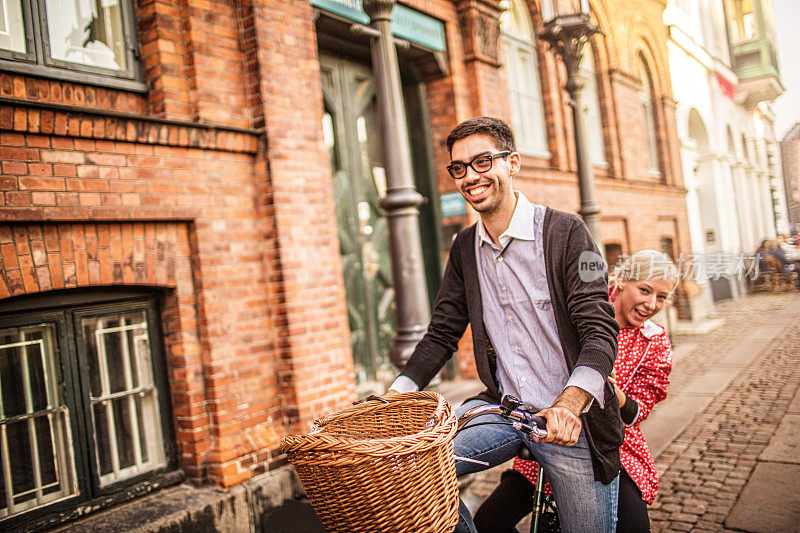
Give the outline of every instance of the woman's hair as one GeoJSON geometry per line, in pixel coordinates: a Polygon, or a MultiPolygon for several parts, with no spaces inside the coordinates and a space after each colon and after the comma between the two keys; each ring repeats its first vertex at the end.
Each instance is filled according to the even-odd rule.
{"type": "Polygon", "coordinates": [[[679,280],[679,272],[667,254],[653,250],[642,250],[629,257],[620,265],[616,268],[612,277],[616,286],[620,281],[629,280],[637,281],[649,279],[662,279],[670,281],[673,291],[677,285],[679,280]]]}

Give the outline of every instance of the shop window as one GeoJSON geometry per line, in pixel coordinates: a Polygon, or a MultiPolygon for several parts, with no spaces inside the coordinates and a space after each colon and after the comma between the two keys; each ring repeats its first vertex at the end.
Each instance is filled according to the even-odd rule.
{"type": "Polygon", "coordinates": [[[138,49],[133,4],[128,0],[0,0],[0,65],[3,69],[29,74],[125,88],[143,90],[138,62],[138,49]]]}
{"type": "Polygon", "coordinates": [[[66,516],[79,505],[102,505],[113,501],[125,490],[137,488],[174,467],[165,371],[158,330],[155,302],[146,298],[93,305],[83,304],[57,308],[30,310],[0,316],[0,529],[30,522],[43,521],[54,515],[66,516]]]}
{"type": "Polygon", "coordinates": [[[512,124],[515,132],[517,147],[520,151],[549,158],[547,143],[537,51],[532,23],[526,4],[519,0],[506,1],[507,10],[502,13],[501,18],[502,39],[505,50],[506,72],[507,72],[512,124]]]}

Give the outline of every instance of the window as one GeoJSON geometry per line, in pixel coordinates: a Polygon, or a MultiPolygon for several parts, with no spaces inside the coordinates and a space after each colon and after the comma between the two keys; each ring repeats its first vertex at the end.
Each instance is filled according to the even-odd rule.
{"type": "Polygon", "coordinates": [[[164,448],[153,372],[147,323],[144,310],[131,313],[114,313],[81,319],[83,346],[88,362],[89,392],[99,481],[103,487],[164,465],[164,448]]]}
{"type": "Polygon", "coordinates": [[[622,245],[618,243],[611,242],[604,245],[604,250],[608,268],[609,274],[615,274],[616,267],[620,266],[620,259],[624,259],[622,245]]]}
{"type": "Polygon", "coordinates": [[[524,2],[517,0],[511,0],[510,9],[501,13],[501,29],[505,51],[512,124],[514,128],[517,144],[520,151],[542,156],[549,157],[546,135],[538,62],[533,28],[527,8],[524,2]]]}
{"type": "Polygon", "coordinates": [[[639,68],[640,68],[639,78],[642,87],[639,95],[640,111],[644,134],[647,146],[648,156],[648,171],[652,177],[660,177],[660,168],[658,152],[658,143],[656,135],[656,130],[655,109],[652,88],[652,79],[649,68],[644,57],[640,54],[639,68]]]}
{"type": "Polygon", "coordinates": [[[589,139],[589,150],[592,163],[601,166],[606,165],[603,128],[598,90],[596,69],[593,48],[589,42],[584,47],[583,57],[580,66],[580,74],[585,80],[585,86],[582,92],[582,103],[584,110],[586,126],[589,139]]]}
{"type": "Polygon", "coordinates": [[[665,254],[673,261],[675,260],[675,250],[674,241],[672,237],[662,237],[660,240],[660,251],[665,254]]]}
{"type": "Polygon", "coordinates": [[[758,29],[756,15],[753,4],[753,0],[731,0],[730,4],[732,21],[731,30],[733,43],[749,40],[758,36],[758,29]]]}
{"type": "Polygon", "coordinates": [[[75,463],[69,450],[72,438],[70,425],[71,415],[62,393],[62,379],[57,359],[52,324],[38,324],[0,330],[0,399],[0,455],[2,459],[2,481],[0,485],[0,518],[13,515],[77,494],[75,463]]]}
{"type": "Polygon", "coordinates": [[[95,305],[79,305],[0,316],[0,529],[33,519],[46,520],[49,514],[61,513],[68,517],[70,509],[90,501],[93,505],[114,501],[114,496],[174,467],[170,432],[166,383],[154,302],[146,298],[95,305]]]}
{"type": "Polygon", "coordinates": [[[138,52],[132,6],[129,0],[0,0],[0,68],[24,73],[144,91],[137,60],[138,52]]]}

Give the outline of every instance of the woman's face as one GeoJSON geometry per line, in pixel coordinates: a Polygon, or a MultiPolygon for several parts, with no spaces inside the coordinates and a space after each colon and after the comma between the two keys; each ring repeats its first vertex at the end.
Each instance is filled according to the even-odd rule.
{"type": "Polygon", "coordinates": [[[619,282],[615,302],[614,300],[615,317],[621,327],[631,326],[638,327],[661,310],[665,304],[672,287],[672,282],[662,279],[648,279],[644,280],[626,280],[619,282]]]}

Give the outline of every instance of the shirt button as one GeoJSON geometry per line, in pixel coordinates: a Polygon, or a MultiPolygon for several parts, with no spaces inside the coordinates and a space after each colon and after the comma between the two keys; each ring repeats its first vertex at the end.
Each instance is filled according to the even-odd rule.
{"type": "Polygon", "coordinates": [[[509,315],[508,318],[507,316],[508,321],[513,321],[513,317],[509,315]]]}
{"type": "Polygon", "coordinates": [[[507,291],[507,288],[504,284],[501,288],[502,291],[505,292],[507,291]]]}
{"type": "Polygon", "coordinates": [[[497,260],[498,262],[502,262],[503,261],[503,257],[501,256],[499,256],[497,260]]]}
{"type": "Polygon", "coordinates": [[[521,379],[522,382],[526,382],[526,377],[523,376],[521,379]]]}
{"type": "Polygon", "coordinates": [[[514,346],[513,348],[514,352],[519,352],[519,348],[518,346],[514,346]]]}

